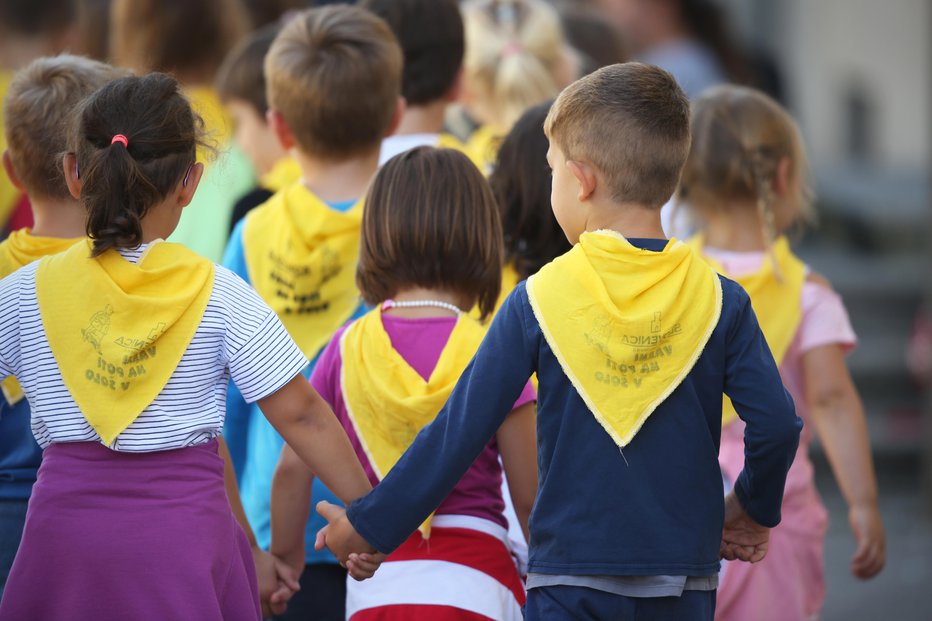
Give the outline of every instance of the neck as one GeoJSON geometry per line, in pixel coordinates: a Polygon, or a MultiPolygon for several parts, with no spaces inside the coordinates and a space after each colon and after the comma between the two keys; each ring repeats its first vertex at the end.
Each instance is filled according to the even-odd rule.
{"type": "MultiPolygon", "coordinates": [[[[401,290],[392,298],[395,302],[433,301],[444,302],[453,305],[466,312],[472,305],[461,293],[440,289],[415,287],[401,290]]],[[[406,318],[450,317],[455,315],[450,310],[439,307],[395,307],[385,312],[395,316],[406,318]]]]}
{"type": "Polygon", "coordinates": [[[585,230],[589,232],[599,230],[611,230],[619,233],[627,238],[641,238],[662,239],[666,238],[661,221],[661,212],[659,208],[650,208],[639,205],[627,205],[611,204],[601,208],[592,209],[587,219],[585,230]]]}
{"type": "Polygon", "coordinates": [[[442,132],[444,124],[447,102],[441,100],[420,106],[414,106],[407,109],[404,113],[395,134],[400,135],[425,134],[438,134],[442,132]]]}
{"type": "Polygon", "coordinates": [[[379,148],[377,147],[371,153],[353,157],[341,162],[336,162],[325,160],[304,154],[296,149],[292,149],[292,154],[299,166],[305,186],[325,202],[341,202],[359,199],[364,195],[372,178],[378,170],[379,148]]]}
{"type": "Polygon", "coordinates": [[[767,245],[760,217],[754,205],[728,205],[704,215],[707,223],[704,233],[704,245],[719,249],[740,252],[763,251],[767,249],[767,245]]]}
{"type": "Polygon", "coordinates": [[[86,214],[80,202],[68,199],[53,199],[35,198],[31,196],[30,200],[34,219],[34,225],[30,233],[37,237],[70,238],[78,238],[86,235],[86,214]]]}

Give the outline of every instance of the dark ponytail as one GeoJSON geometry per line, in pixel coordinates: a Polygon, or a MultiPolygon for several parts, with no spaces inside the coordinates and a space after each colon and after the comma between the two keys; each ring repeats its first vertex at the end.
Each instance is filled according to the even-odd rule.
{"type": "Polygon", "coordinates": [[[83,103],[73,128],[71,147],[75,154],[82,184],[81,200],[87,211],[86,233],[93,241],[93,255],[97,256],[112,248],[132,248],[142,243],[142,221],[149,209],[166,198],[177,185],[194,162],[204,125],[180,92],[178,82],[170,76],[154,73],[140,77],[128,77],[115,80],[93,94],[83,103]],[[117,135],[125,136],[126,145],[113,137],[117,135]]]}

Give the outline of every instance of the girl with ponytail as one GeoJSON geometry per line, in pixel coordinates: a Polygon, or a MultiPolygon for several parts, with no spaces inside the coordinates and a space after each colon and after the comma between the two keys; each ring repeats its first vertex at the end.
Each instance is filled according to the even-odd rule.
{"type": "Polygon", "coordinates": [[[31,406],[32,430],[45,455],[27,512],[24,535],[0,605],[0,620],[45,619],[199,619],[259,621],[261,603],[277,613],[298,585],[290,569],[252,546],[234,517],[228,497],[236,504],[235,481],[221,457],[226,388],[231,377],[247,400],[255,401],[296,453],[347,503],[371,488],[337,419],[300,373],[308,362],[274,313],[241,279],[180,245],[165,242],[197,189],[204,166],[196,161],[202,124],[172,78],[161,74],[115,79],[92,95],[77,109],[63,170],[69,191],[87,209],[87,237],[65,252],[33,262],[0,282],[0,379],[15,374],[31,406]]]}
{"type": "MultiPolygon", "coordinates": [[[[746,288],[764,334],[801,418],[805,421],[798,453],[787,476],[781,524],[771,531],[769,554],[762,564],[730,563],[723,571],[714,618],[722,620],[802,621],[819,617],[824,597],[823,547],[828,515],[816,490],[807,449],[815,432],[823,446],[849,507],[849,520],[858,547],[850,564],[853,575],[864,580],[880,572],[885,562],[885,535],[878,508],[877,488],[862,405],[843,358],[857,343],[845,307],[828,282],[794,255],[784,234],[794,224],[810,218],[806,160],[798,127],[786,111],[769,96],[749,88],[726,86],[705,91],[692,105],[692,147],[682,175],[678,198],[701,222],[701,232],[692,242],[718,270],[746,288]]],[[[744,425],[727,399],[723,405],[720,463],[726,483],[734,481],[744,464],[744,425]]]]}

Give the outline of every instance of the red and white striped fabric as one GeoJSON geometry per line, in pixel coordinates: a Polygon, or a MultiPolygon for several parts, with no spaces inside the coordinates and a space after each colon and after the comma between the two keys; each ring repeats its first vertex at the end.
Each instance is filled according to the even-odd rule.
{"type": "Polygon", "coordinates": [[[416,621],[420,619],[435,621],[519,621],[523,619],[521,608],[525,602],[525,591],[507,544],[507,532],[501,526],[480,518],[465,516],[441,515],[433,517],[430,539],[424,540],[420,532],[416,532],[385,561],[372,579],[362,582],[348,579],[346,607],[347,619],[351,621],[416,621]]]}

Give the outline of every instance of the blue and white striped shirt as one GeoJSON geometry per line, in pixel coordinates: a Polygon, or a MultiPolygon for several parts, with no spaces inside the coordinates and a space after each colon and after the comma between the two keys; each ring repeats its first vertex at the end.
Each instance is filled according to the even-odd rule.
{"type": "MultiPolygon", "coordinates": [[[[201,323],[173,375],[157,397],[124,432],[118,436],[110,448],[127,452],[144,452],[175,449],[204,443],[221,434],[225,416],[227,387],[231,378],[247,401],[252,402],[271,395],[303,370],[308,362],[276,315],[242,279],[223,267],[216,266],[213,289],[201,323]]],[[[37,261],[0,281],[0,378],[15,374],[23,388],[31,407],[33,433],[42,448],[53,442],[102,441],[87,422],[64,384],[45,334],[36,296],[35,277],[37,261]]],[[[147,247],[143,246],[137,249],[120,251],[125,258],[136,263],[147,247]]]]}

